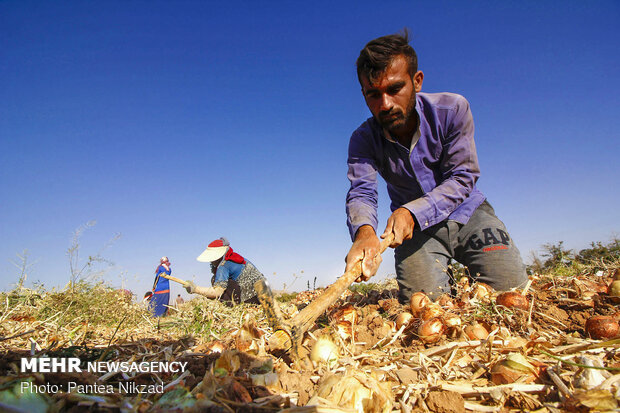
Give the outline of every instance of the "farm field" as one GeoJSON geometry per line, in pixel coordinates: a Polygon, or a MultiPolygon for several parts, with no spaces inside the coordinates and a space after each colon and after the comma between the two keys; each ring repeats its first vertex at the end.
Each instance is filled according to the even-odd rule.
{"type": "MultiPolygon", "coordinates": [[[[619,278],[617,253],[585,263],[546,263],[525,288],[507,297],[460,274],[453,297],[446,296],[432,303],[421,298],[403,306],[397,302],[395,279],[379,284],[353,285],[307,331],[297,359],[290,351],[275,351],[271,341],[273,332],[260,306],[246,305],[229,306],[199,297],[170,310],[170,316],[152,319],[144,305],[103,284],[78,283],[61,291],[39,291],[23,288],[3,293],[0,314],[0,410],[13,412],[78,411],[117,412],[313,412],[410,412],[607,411],[617,409],[620,383],[620,342],[618,338],[619,298],[612,281],[619,278]],[[84,370],[88,362],[176,362],[184,367],[176,372],[111,371],[95,373],[84,370]],[[21,372],[21,359],[34,357],[79,358],[82,372],[21,372]]],[[[290,318],[323,293],[321,289],[280,296],[277,302],[285,318],[290,318]]]]}

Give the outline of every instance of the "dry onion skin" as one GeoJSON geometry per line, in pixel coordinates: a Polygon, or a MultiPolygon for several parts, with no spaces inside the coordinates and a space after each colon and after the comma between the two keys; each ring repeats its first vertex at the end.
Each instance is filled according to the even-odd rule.
{"type": "Polygon", "coordinates": [[[338,321],[347,321],[352,324],[356,324],[357,320],[357,313],[355,309],[352,305],[347,305],[336,312],[333,316],[334,319],[338,321]]]}
{"type": "Polygon", "coordinates": [[[524,310],[529,309],[529,302],[526,297],[521,294],[517,292],[511,291],[507,291],[509,292],[504,292],[498,295],[496,299],[496,304],[509,308],[518,308],[524,310]]]}
{"type": "Polygon", "coordinates": [[[495,363],[491,370],[491,381],[497,385],[513,383],[517,381],[525,383],[530,383],[536,380],[537,374],[537,369],[527,359],[527,358],[519,353],[511,353],[506,358],[495,363]]]}
{"type": "Polygon", "coordinates": [[[410,302],[410,306],[411,312],[414,316],[418,316],[422,308],[431,303],[430,298],[423,292],[417,292],[411,295],[410,302]]]}
{"type": "Polygon", "coordinates": [[[606,316],[598,315],[592,317],[586,321],[585,327],[586,335],[591,338],[603,340],[617,337],[620,329],[618,321],[611,316],[606,316]]]}
{"type": "Polygon", "coordinates": [[[421,341],[428,344],[437,342],[442,336],[446,329],[442,319],[440,317],[436,317],[428,320],[422,323],[418,328],[418,335],[421,341]]]}

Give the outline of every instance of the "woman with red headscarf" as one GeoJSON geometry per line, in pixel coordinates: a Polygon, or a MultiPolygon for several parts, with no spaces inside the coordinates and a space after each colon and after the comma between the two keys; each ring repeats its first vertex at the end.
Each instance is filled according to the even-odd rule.
{"type": "Polygon", "coordinates": [[[211,270],[213,275],[212,280],[213,288],[205,288],[197,287],[193,282],[185,288],[189,293],[193,293],[197,292],[210,298],[219,299],[222,301],[237,303],[243,302],[257,304],[259,303],[257,293],[254,288],[254,283],[259,280],[264,279],[264,277],[252,263],[234,251],[230,246],[228,240],[222,237],[210,243],[206,249],[197,258],[198,261],[211,263],[211,270]]]}
{"type": "Polygon", "coordinates": [[[167,315],[170,294],[169,281],[167,278],[161,276],[162,274],[171,275],[170,263],[168,257],[163,256],[160,260],[160,264],[155,271],[156,276],[153,286],[151,298],[149,300],[149,306],[154,317],[161,317],[167,315]]]}

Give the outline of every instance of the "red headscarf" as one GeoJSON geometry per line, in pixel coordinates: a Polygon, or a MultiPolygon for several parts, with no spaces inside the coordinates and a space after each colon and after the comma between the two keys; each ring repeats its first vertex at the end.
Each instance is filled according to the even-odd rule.
{"type": "Polygon", "coordinates": [[[229,246],[229,242],[224,238],[220,238],[212,242],[207,246],[211,248],[227,246],[228,248],[223,258],[226,261],[231,261],[235,263],[242,264],[246,263],[245,259],[240,255],[234,252],[232,248],[229,246]]]}

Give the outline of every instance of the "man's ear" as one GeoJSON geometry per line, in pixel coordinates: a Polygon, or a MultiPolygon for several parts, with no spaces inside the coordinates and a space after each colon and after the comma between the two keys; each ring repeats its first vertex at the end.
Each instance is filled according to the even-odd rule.
{"type": "Polygon", "coordinates": [[[424,77],[424,75],[422,71],[418,71],[414,74],[413,79],[413,81],[415,92],[418,93],[421,91],[424,77]]]}

